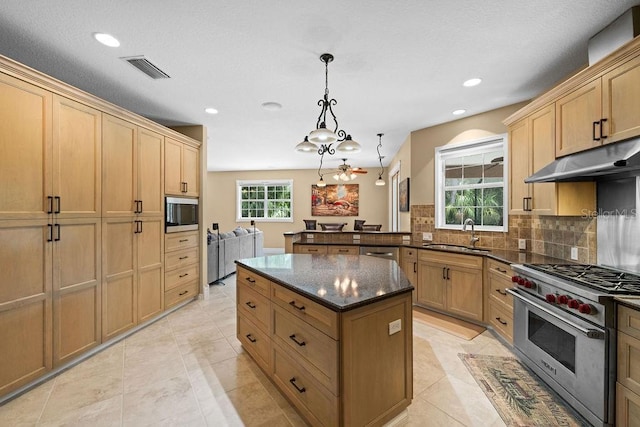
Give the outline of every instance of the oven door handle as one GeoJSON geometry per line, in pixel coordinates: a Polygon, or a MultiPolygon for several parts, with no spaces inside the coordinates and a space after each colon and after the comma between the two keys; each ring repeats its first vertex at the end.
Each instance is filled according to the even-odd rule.
{"type": "Polygon", "coordinates": [[[570,326],[589,338],[596,339],[604,339],[605,337],[604,332],[596,329],[585,328],[569,320],[563,318],[554,313],[548,309],[536,303],[529,299],[522,296],[518,293],[510,289],[506,289],[506,292],[517,298],[521,300],[526,304],[530,305],[540,310],[558,320],[570,326]]]}

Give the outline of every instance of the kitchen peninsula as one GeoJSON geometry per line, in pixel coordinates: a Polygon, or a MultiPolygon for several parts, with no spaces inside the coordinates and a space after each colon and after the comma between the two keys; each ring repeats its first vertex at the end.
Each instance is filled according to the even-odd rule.
{"type": "Polygon", "coordinates": [[[237,336],[248,353],[311,425],[381,425],[402,413],[413,398],[412,344],[412,286],[396,262],[373,257],[354,255],[319,255],[286,253],[237,261],[237,336]]]}

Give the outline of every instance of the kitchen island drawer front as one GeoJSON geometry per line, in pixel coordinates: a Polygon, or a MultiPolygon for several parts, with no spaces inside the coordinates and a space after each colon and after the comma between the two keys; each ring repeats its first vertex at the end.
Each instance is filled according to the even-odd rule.
{"type": "Polygon", "coordinates": [[[271,341],[266,333],[248,319],[238,314],[237,332],[238,331],[237,337],[246,351],[251,354],[252,357],[265,372],[271,372],[270,367],[270,363],[271,341]]]}
{"type": "Polygon", "coordinates": [[[291,355],[297,353],[296,359],[320,382],[334,394],[339,396],[338,363],[338,342],[300,319],[288,313],[285,309],[274,305],[274,325],[273,329],[274,339],[283,348],[288,350],[291,355]]]}
{"type": "Polygon", "coordinates": [[[195,248],[193,248],[182,250],[165,254],[165,271],[171,270],[182,267],[197,263],[198,259],[199,250],[196,246],[195,248]]]}
{"type": "Polygon", "coordinates": [[[246,285],[250,288],[263,295],[268,298],[270,294],[270,281],[263,277],[248,270],[241,267],[237,267],[237,274],[236,276],[237,284],[241,283],[246,285]]]}
{"type": "Polygon", "coordinates": [[[275,343],[273,349],[273,380],[312,425],[325,426],[338,426],[339,403],[337,397],[333,395],[320,384],[300,365],[275,343]]]}
{"type": "Polygon", "coordinates": [[[332,245],[327,247],[327,254],[334,255],[359,255],[359,247],[357,246],[338,246],[332,245]]]}
{"type": "Polygon", "coordinates": [[[325,245],[295,245],[295,253],[306,254],[327,254],[327,246],[325,245]]]}
{"type": "Polygon", "coordinates": [[[482,271],[483,265],[483,257],[481,256],[456,254],[449,252],[445,252],[433,250],[421,249],[418,255],[420,261],[433,262],[444,264],[448,266],[453,266],[478,269],[482,271]]]}
{"type": "Polygon", "coordinates": [[[237,295],[238,314],[248,318],[266,333],[269,333],[270,329],[270,303],[269,299],[250,288],[249,286],[243,283],[239,283],[237,286],[238,296],[237,295]]]}
{"type": "Polygon", "coordinates": [[[618,305],[618,331],[629,335],[635,338],[640,340],[640,311],[621,305],[618,305]]]}
{"type": "Polygon", "coordinates": [[[170,290],[165,292],[165,310],[183,301],[196,297],[198,294],[198,281],[197,280],[181,285],[170,290]]]}
{"type": "Polygon", "coordinates": [[[640,340],[623,333],[617,333],[617,351],[617,381],[636,394],[640,395],[640,340]]]}
{"type": "Polygon", "coordinates": [[[328,335],[334,339],[338,340],[338,313],[329,309],[279,285],[272,285],[272,301],[284,308],[288,312],[308,323],[328,335]]]}
{"type": "Polygon", "coordinates": [[[198,245],[198,231],[193,231],[189,232],[173,233],[165,234],[165,252],[170,252],[176,250],[199,246],[198,245]]]}
{"type": "Polygon", "coordinates": [[[165,272],[165,291],[170,290],[193,280],[197,280],[199,276],[198,271],[198,265],[192,265],[186,267],[174,270],[169,272],[165,272]]]}
{"type": "Polygon", "coordinates": [[[505,307],[494,300],[490,298],[489,305],[489,324],[512,345],[513,341],[513,316],[512,311],[505,309],[505,307]]]}

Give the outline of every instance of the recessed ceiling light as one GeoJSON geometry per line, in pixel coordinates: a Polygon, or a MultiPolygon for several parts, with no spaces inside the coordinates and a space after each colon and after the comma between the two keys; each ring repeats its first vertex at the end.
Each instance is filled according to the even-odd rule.
{"type": "Polygon", "coordinates": [[[116,38],[109,34],[103,33],[94,33],[93,35],[96,40],[105,45],[111,47],[119,47],[120,43],[116,38]]]}
{"type": "Polygon", "coordinates": [[[478,78],[470,78],[472,79],[466,80],[463,84],[463,86],[468,87],[472,87],[478,85],[482,82],[482,79],[478,78]]]}
{"type": "Polygon", "coordinates": [[[205,112],[213,115],[218,114],[218,110],[214,108],[210,107],[206,108],[205,107],[205,112]]]}
{"type": "Polygon", "coordinates": [[[460,115],[465,113],[467,111],[464,109],[460,109],[453,111],[452,114],[455,115],[460,115]]]}
{"type": "Polygon", "coordinates": [[[266,110],[269,111],[276,111],[281,109],[282,107],[283,106],[279,103],[275,102],[265,102],[260,105],[266,110]]]}

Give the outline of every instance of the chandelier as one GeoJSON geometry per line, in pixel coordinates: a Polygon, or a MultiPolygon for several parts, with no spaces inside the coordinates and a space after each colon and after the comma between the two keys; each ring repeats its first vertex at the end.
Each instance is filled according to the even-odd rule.
{"type": "Polygon", "coordinates": [[[317,120],[316,127],[303,141],[296,145],[295,150],[299,152],[311,152],[316,151],[321,156],[327,153],[331,155],[335,154],[336,150],[340,152],[356,153],[360,151],[361,147],[357,142],[352,140],[352,137],[340,128],[335,114],[332,108],[338,102],[333,98],[329,99],[328,78],[328,64],[334,60],[333,54],[325,53],[320,56],[320,60],[325,63],[325,89],[324,96],[317,103],[321,110],[317,120]],[[333,130],[327,127],[327,118],[333,122],[333,130]],[[340,142],[334,149],[333,147],[334,142],[340,142]]]}

